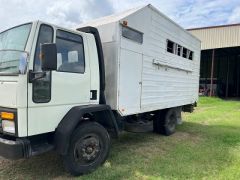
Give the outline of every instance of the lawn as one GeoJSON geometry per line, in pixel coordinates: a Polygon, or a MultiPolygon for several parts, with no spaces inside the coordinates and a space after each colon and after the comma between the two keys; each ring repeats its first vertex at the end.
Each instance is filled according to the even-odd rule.
{"type": "MultiPolygon", "coordinates": [[[[240,101],[226,101],[215,98],[200,98],[199,104],[194,113],[190,114],[183,114],[184,123],[177,128],[177,133],[170,137],[166,137],[151,133],[145,134],[124,133],[119,139],[113,141],[110,156],[106,163],[96,171],[91,174],[76,178],[79,179],[168,179],[240,179],[240,101]]],[[[34,179],[38,178],[43,179],[59,179],[74,178],[65,172],[60,158],[52,152],[26,160],[11,161],[0,159],[0,179],[34,179]]]]}

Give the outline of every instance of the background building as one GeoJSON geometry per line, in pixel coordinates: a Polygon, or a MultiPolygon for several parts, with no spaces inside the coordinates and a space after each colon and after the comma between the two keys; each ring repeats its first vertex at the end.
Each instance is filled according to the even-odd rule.
{"type": "Polygon", "coordinates": [[[202,41],[201,50],[202,48],[201,57],[200,85],[200,90],[201,92],[211,96],[214,95],[222,97],[240,97],[240,24],[232,24],[230,25],[218,26],[198,28],[187,30],[190,32],[202,41]]]}

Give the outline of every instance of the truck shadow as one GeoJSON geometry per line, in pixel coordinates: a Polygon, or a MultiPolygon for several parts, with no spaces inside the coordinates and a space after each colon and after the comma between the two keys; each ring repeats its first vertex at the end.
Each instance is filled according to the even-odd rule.
{"type": "MultiPolygon", "coordinates": [[[[151,177],[154,173],[154,176],[168,178],[169,174],[166,173],[170,171],[162,171],[158,168],[165,166],[161,158],[162,155],[167,156],[176,155],[176,160],[178,160],[178,156],[183,159],[190,154],[184,154],[184,147],[188,145],[188,152],[194,152],[198,158],[193,163],[199,164],[208,160],[201,156],[214,150],[212,159],[208,163],[208,168],[213,169],[216,173],[229,166],[230,161],[226,161],[220,166],[214,166],[219,163],[219,158],[228,159],[232,157],[229,151],[240,144],[239,132],[238,127],[226,126],[213,126],[187,122],[178,128],[177,132],[172,136],[166,137],[152,133],[144,133],[140,134],[130,133],[123,133],[118,140],[113,140],[110,156],[107,162],[113,165],[111,167],[105,166],[101,167],[94,173],[84,176],[84,178],[93,178],[97,179],[107,175],[113,178],[115,173],[122,173],[122,178],[127,177],[134,177],[136,172],[140,173],[142,176],[151,177]],[[214,149],[214,144],[221,144],[225,147],[218,150],[214,149]],[[183,147],[183,152],[178,152],[173,149],[178,149],[183,147]],[[198,151],[198,148],[205,149],[204,152],[198,151]],[[144,163],[148,163],[148,168],[142,168],[146,165],[144,163]],[[126,165],[133,169],[124,168],[126,165]],[[119,170],[119,167],[124,167],[119,170]],[[134,166],[135,163],[139,165],[134,166]]],[[[0,159],[0,179],[57,179],[72,178],[72,176],[65,172],[61,158],[53,152],[52,152],[24,160],[12,161],[0,159]]],[[[172,173],[170,178],[179,178],[172,173]]],[[[181,166],[181,162],[180,160],[176,166],[181,166]]],[[[165,164],[168,159],[164,159],[165,164]]],[[[171,167],[171,164],[166,167],[171,167]]]]}

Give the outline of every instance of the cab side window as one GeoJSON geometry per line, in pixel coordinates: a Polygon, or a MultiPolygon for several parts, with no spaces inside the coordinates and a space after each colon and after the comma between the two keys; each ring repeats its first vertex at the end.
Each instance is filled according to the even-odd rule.
{"type": "Polygon", "coordinates": [[[39,32],[39,34],[37,44],[34,60],[34,69],[35,73],[36,71],[38,72],[43,70],[41,70],[40,55],[39,57],[40,51],[40,45],[46,43],[52,43],[53,41],[53,31],[52,27],[51,27],[47,25],[41,25],[39,32]]]}
{"type": "MultiPolygon", "coordinates": [[[[46,72],[46,76],[33,82],[33,102],[38,103],[48,103],[51,99],[51,74],[50,72],[46,72]]],[[[40,27],[36,48],[34,59],[34,68],[33,66],[34,72],[40,72],[42,71],[41,67],[40,54],[40,45],[46,43],[52,43],[53,41],[53,28],[50,26],[42,24],[40,27]]]]}
{"type": "Polygon", "coordinates": [[[82,75],[85,71],[85,64],[84,51],[83,40],[81,36],[60,30],[58,30],[56,36],[57,55],[58,67],[57,71],[61,72],[78,73],[82,73],[82,75]]]}

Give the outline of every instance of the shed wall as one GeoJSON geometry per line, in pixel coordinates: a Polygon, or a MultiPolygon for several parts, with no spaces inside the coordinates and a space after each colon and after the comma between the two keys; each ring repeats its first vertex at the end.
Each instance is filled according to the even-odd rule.
{"type": "Polygon", "coordinates": [[[202,41],[201,49],[203,50],[212,49],[222,48],[231,47],[235,47],[240,46],[240,25],[233,25],[235,26],[216,27],[205,28],[193,30],[189,30],[191,33],[202,41]]]}

